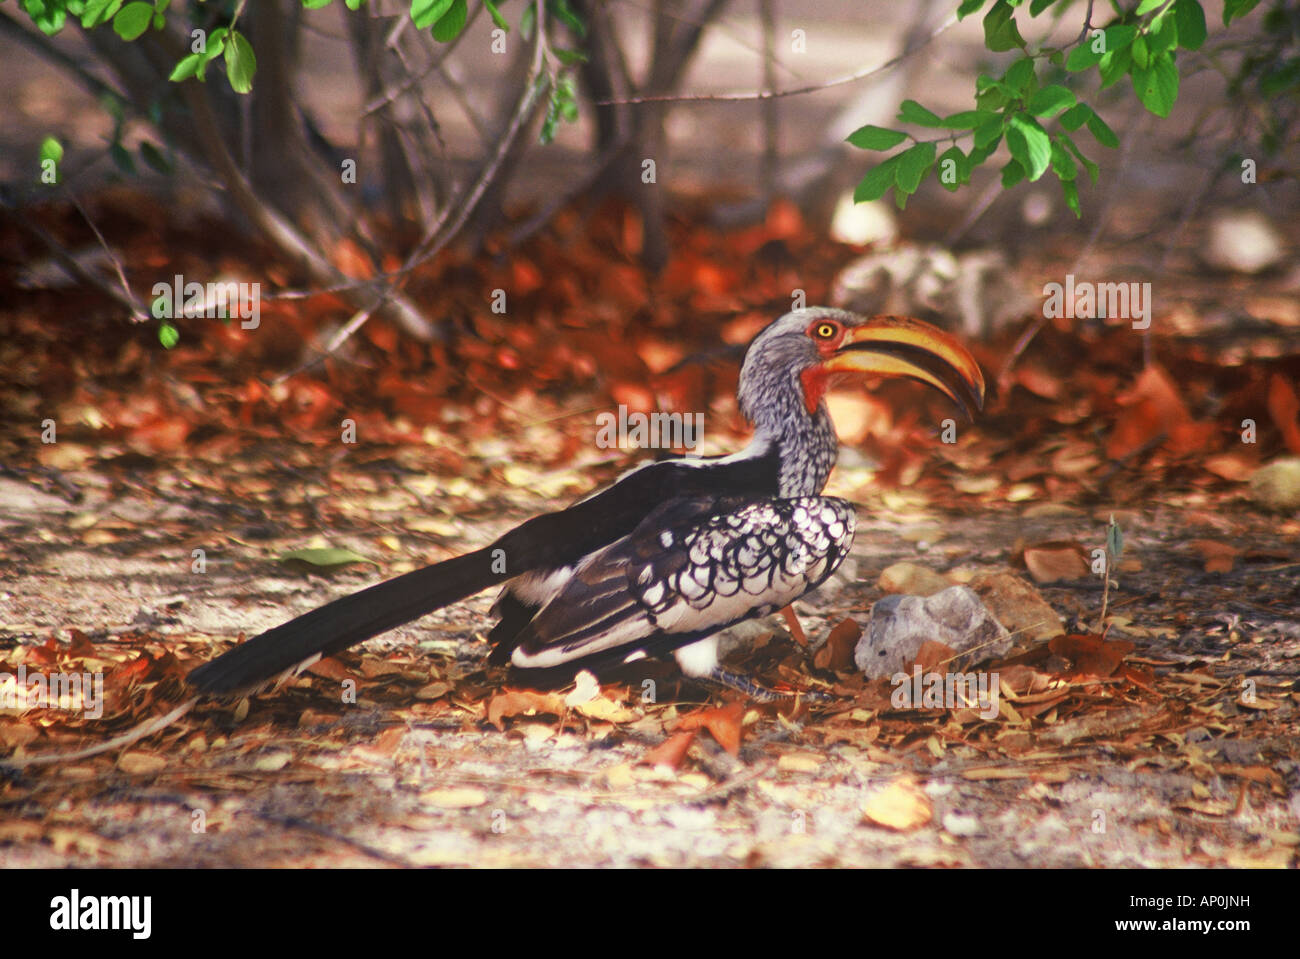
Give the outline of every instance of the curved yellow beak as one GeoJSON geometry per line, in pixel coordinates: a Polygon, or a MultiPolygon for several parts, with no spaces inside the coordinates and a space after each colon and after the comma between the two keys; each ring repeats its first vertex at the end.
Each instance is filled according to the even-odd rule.
{"type": "Polygon", "coordinates": [[[973,357],[953,336],[927,323],[907,317],[877,316],[847,330],[839,348],[822,366],[829,372],[852,372],[913,379],[929,385],[942,392],[961,408],[967,419],[983,407],[985,386],[982,372],[973,357]]]}

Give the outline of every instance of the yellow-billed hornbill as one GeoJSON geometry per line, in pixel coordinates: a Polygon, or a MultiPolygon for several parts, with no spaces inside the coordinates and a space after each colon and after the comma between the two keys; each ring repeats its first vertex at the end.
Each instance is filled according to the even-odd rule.
{"type": "Polygon", "coordinates": [[[968,413],[982,406],[984,383],[977,363],[951,336],[921,321],[897,317],[864,317],[826,307],[791,311],[767,327],[751,342],[739,377],[740,410],[756,426],[753,440],[742,452],[717,458],[672,458],[646,464],[565,509],[533,518],[476,551],[402,575],[329,603],[255,637],[190,673],[186,680],[199,693],[223,696],[247,694],[355,644],[492,586],[506,584],[495,605],[490,662],[526,670],[602,668],[672,652],[686,675],[719,681],[766,699],[771,692],[718,667],[716,633],[734,624],[779,610],[824,582],[846,556],[854,536],[855,512],[849,501],[820,495],[836,460],[838,441],[823,398],[831,375],[844,372],[916,379],[942,391],[968,413]]]}

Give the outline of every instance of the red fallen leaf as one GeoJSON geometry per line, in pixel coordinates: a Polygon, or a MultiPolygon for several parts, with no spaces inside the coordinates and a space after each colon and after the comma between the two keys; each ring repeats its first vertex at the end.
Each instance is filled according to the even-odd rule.
{"type": "Polygon", "coordinates": [[[698,732],[694,729],[675,732],[669,739],[647,752],[637,761],[638,765],[666,766],[675,770],[679,767],[698,732]]]}
{"type": "Polygon", "coordinates": [[[1117,399],[1124,408],[1106,445],[1106,455],[1112,459],[1122,459],[1163,433],[1171,433],[1175,427],[1190,422],[1191,417],[1176,387],[1167,374],[1158,366],[1152,365],[1143,370],[1130,390],[1117,399]]]}
{"type": "Polygon", "coordinates": [[[144,652],[135,659],[117,668],[114,672],[114,681],[123,686],[146,679],[152,670],[154,663],[152,658],[148,652],[144,652]]]}
{"type": "Polygon", "coordinates": [[[1060,657],[1069,661],[1075,673],[1105,677],[1114,674],[1120,665],[1124,656],[1133,651],[1135,647],[1133,643],[1121,640],[1107,641],[1095,634],[1070,634],[1053,637],[1048,644],[1050,651],[1060,657]]]}
{"type": "Polygon", "coordinates": [[[556,693],[546,693],[529,690],[507,690],[493,696],[487,707],[487,719],[500,730],[504,731],[503,718],[524,714],[529,715],[540,713],[561,716],[567,711],[563,696],[556,693]]]}
{"type": "Polygon", "coordinates": [[[1267,407],[1271,417],[1282,433],[1285,444],[1292,453],[1300,454],[1300,401],[1292,384],[1280,373],[1274,373],[1270,379],[1267,407]]]}
{"type": "Polygon", "coordinates": [[[955,650],[945,644],[932,640],[924,640],[917,652],[915,664],[920,666],[923,673],[935,672],[949,665],[957,655],[955,650]]]}
{"type": "Polygon", "coordinates": [[[683,718],[678,727],[681,731],[705,728],[721,746],[733,756],[738,755],[741,741],[742,724],[745,708],[743,703],[735,702],[721,707],[703,709],[690,714],[683,718]]]}
{"type": "Polygon", "coordinates": [[[326,657],[313,664],[305,671],[320,677],[341,682],[350,679],[356,679],[355,673],[347,668],[338,660],[332,657],[326,657]]]}
{"type": "Polygon", "coordinates": [[[147,454],[173,452],[182,448],[191,431],[191,424],[178,417],[156,417],[129,431],[128,444],[138,452],[147,454]]]}
{"type": "Polygon", "coordinates": [[[1117,675],[1125,679],[1148,692],[1155,693],[1155,676],[1151,671],[1121,663],[1117,675]]]}
{"type": "Polygon", "coordinates": [[[1189,545],[1202,555],[1206,572],[1214,572],[1227,573],[1232,571],[1236,558],[1243,552],[1240,548],[1213,540],[1202,540],[1192,540],[1189,545]]]}
{"type": "Polygon", "coordinates": [[[1084,549],[1079,543],[1060,541],[1041,543],[1026,547],[1022,558],[1033,579],[1040,583],[1082,578],[1089,574],[1090,569],[1084,549]]]}
{"type": "Polygon", "coordinates": [[[68,654],[75,657],[84,658],[96,656],[96,648],[85,633],[78,629],[70,629],[71,642],[68,654]]]}
{"type": "Polygon", "coordinates": [[[808,645],[807,637],[794,611],[792,606],[788,605],[781,610],[781,614],[785,620],[792,637],[798,645],[805,647],[808,645]]]}
{"type": "Polygon", "coordinates": [[[820,669],[829,669],[837,672],[850,670],[854,664],[853,656],[856,645],[861,635],[861,628],[852,618],[845,618],[833,628],[825,643],[814,658],[814,665],[820,669]]]}

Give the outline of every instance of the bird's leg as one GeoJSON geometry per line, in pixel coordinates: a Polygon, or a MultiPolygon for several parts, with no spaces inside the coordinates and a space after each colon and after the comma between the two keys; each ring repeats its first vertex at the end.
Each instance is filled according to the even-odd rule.
{"type": "Polygon", "coordinates": [[[717,684],[740,692],[760,703],[779,703],[801,698],[811,704],[822,705],[834,702],[834,697],[816,691],[784,691],[771,689],[760,684],[745,675],[714,666],[703,678],[717,684]]]}

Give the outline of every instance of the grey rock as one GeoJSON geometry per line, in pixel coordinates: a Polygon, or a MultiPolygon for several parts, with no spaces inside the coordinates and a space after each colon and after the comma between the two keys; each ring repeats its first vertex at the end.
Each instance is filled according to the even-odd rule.
{"type": "Polygon", "coordinates": [[[928,640],[938,641],[959,653],[970,651],[967,655],[958,657],[950,666],[955,670],[963,670],[977,662],[1006,654],[1013,645],[1013,638],[987,609],[973,590],[965,586],[954,586],[927,597],[897,595],[885,597],[874,604],[866,630],[855,648],[854,659],[857,666],[868,678],[875,679],[892,676],[914,661],[921,646],[928,640]]]}

